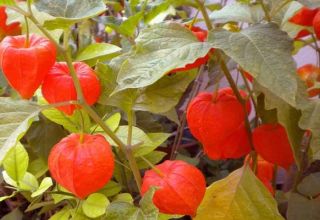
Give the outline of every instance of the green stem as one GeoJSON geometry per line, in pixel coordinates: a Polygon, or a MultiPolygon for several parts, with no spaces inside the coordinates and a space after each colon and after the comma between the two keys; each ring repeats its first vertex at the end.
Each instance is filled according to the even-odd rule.
{"type": "Polygon", "coordinates": [[[26,26],[26,34],[25,47],[28,48],[30,44],[30,39],[29,41],[30,37],[30,35],[29,24],[28,19],[25,15],[24,17],[26,26]]]}
{"type": "Polygon", "coordinates": [[[150,169],[151,167],[153,171],[154,170],[159,176],[164,177],[164,174],[160,171],[162,170],[160,170],[152,164],[149,160],[142,156],[139,157],[144,160],[150,167],[150,169]]]}
{"type": "Polygon", "coordinates": [[[129,164],[131,168],[136,182],[138,187],[139,191],[141,190],[141,183],[142,183],[140,171],[138,167],[137,163],[133,154],[132,147],[132,143],[133,125],[133,120],[134,114],[133,110],[129,110],[128,115],[127,113],[128,121],[128,134],[126,150],[126,154],[129,164]]]}
{"type": "Polygon", "coordinates": [[[239,102],[240,102],[243,108],[243,110],[245,114],[245,127],[247,131],[247,134],[249,139],[249,143],[252,150],[254,151],[254,146],[252,138],[252,133],[250,123],[248,117],[247,104],[247,100],[244,99],[241,95],[236,84],[235,83],[230,72],[229,71],[225,62],[222,57],[222,56],[219,51],[216,51],[216,54],[218,58],[220,66],[232,89],[239,102]]]}
{"type": "Polygon", "coordinates": [[[271,17],[267,8],[263,1],[264,0],[260,0],[258,1],[262,8],[265,14],[265,17],[268,22],[271,22],[271,17]]]}
{"type": "Polygon", "coordinates": [[[205,21],[207,27],[209,31],[213,29],[214,27],[214,26],[211,21],[210,19],[204,3],[204,1],[199,0],[195,0],[198,5],[198,9],[200,10],[205,21]]]}
{"type": "MultiPolygon", "coordinates": [[[[170,155],[170,160],[174,160],[178,153],[178,149],[183,136],[183,134],[186,122],[186,110],[185,110],[182,115],[180,119],[180,124],[177,130],[177,133],[175,138],[173,144],[170,155]]],[[[188,100],[186,107],[188,107],[189,104],[192,100],[197,94],[200,86],[199,85],[199,80],[204,70],[205,65],[202,65],[199,70],[198,73],[197,77],[195,80],[190,93],[190,97],[188,100]]]]}
{"type": "Polygon", "coordinates": [[[240,67],[239,71],[245,84],[246,89],[247,89],[255,110],[256,117],[255,118],[255,126],[258,126],[259,122],[258,107],[256,100],[254,98],[254,94],[252,90],[249,85],[248,81],[244,74],[244,72],[240,67]]]}

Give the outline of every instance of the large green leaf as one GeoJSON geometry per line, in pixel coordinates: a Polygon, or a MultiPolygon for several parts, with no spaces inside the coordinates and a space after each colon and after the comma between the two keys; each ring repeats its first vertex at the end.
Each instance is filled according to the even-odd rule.
{"type": "Polygon", "coordinates": [[[62,28],[60,29],[66,28],[74,23],[79,22],[79,21],[93,17],[102,13],[106,10],[106,7],[103,0],[82,0],[76,1],[54,0],[35,0],[35,5],[38,10],[42,12],[46,12],[57,19],[46,21],[44,25],[50,29],[57,29],[62,28]]]}
{"type": "Polygon", "coordinates": [[[155,83],[143,89],[128,89],[115,94],[109,98],[105,100],[104,104],[110,105],[122,108],[123,110],[127,111],[130,109],[144,111],[148,111],[154,113],[166,113],[173,109],[179,102],[182,96],[188,87],[191,82],[195,79],[197,73],[194,69],[193,71],[183,72],[179,73],[169,76],[168,75],[164,76],[155,83]]]}
{"type": "Polygon", "coordinates": [[[49,153],[52,147],[57,143],[64,137],[68,135],[68,133],[61,125],[57,124],[46,118],[42,116],[39,121],[34,122],[29,129],[25,136],[25,140],[27,141],[29,147],[31,147],[32,151],[44,161],[47,161],[49,153]]]}
{"type": "Polygon", "coordinates": [[[211,48],[209,43],[198,41],[191,31],[176,23],[171,23],[167,24],[161,24],[152,26],[143,30],[136,40],[137,43],[136,50],[131,53],[129,57],[121,66],[117,79],[118,85],[115,92],[131,88],[140,88],[145,87],[154,83],[175,68],[182,67],[189,63],[193,63],[197,58],[205,56],[211,48]]]}
{"type": "MultiPolygon", "coordinates": [[[[20,21],[19,22],[21,23],[23,33],[26,33],[27,29],[25,21],[24,16],[20,14],[15,11],[8,9],[7,10],[8,18],[8,22],[20,21]]],[[[44,12],[42,12],[38,11],[34,5],[31,6],[33,14],[37,19],[42,26],[47,21],[53,20],[55,18],[50,15],[44,12]]],[[[33,33],[46,37],[38,27],[32,22],[28,22],[30,34],[31,33],[33,33]]],[[[58,42],[62,33],[62,30],[49,30],[49,32],[53,38],[58,42]]],[[[19,2],[18,4],[22,9],[27,10],[27,6],[26,2],[19,2]]]]}
{"type": "Polygon", "coordinates": [[[26,101],[21,101],[13,100],[9,98],[0,98],[0,165],[3,159],[8,151],[15,146],[17,142],[21,139],[28,129],[33,121],[38,117],[39,107],[34,103],[26,101]]]}
{"type": "Polygon", "coordinates": [[[316,220],[320,219],[320,198],[311,199],[307,197],[305,197],[297,193],[291,193],[289,199],[287,215],[288,219],[293,220],[316,220]]]}
{"type": "Polygon", "coordinates": [[[302,114],[301,118],[299,122],[300,127],[306,130],[310,130],[312,133],[312,138],[310,144],[311,149],[313,158],[313,160],[319,160],[320,158],[320,118],[318,117],[320,113],[320,101],[318,100],[314,100],[307,102],[302,110],[302,114]]]}
{"type": "Polygon", "coordinates": [[[69,116],[58,110],[54,108],[50,108],[52,109],[46,109],[42,111],[42,113],[45,117],[54,122],[60,125],[61,125],[67,130],[72,133],[72,132],[75,133],[81,131],[81,122],[83,118],[84,124],[84,128],[85,132],[89,132],[91,128],[91,123],[90,118],[87,113],[83,110],[76,110],[73,115],[69,116]]]}
{"type": "Polygon", "coordinates": [[[297,91],[296,70],[296,66],[291,54],[293,48],[292,41],[285,32],[281,31],[276,24],[270,23],[266,24],[261,24],[250,26],[250,27],[239,32],[218,31],[213,33],[208,37],[213,46],[222,50],[255,78],[262,86],[266,88],[276,96],[280,97],[286,102],[294,106],[296,103],[295,95],[297,91]]]}
{"type": "Polygon", "coordinates": [[[226,178],[213,183],[212,185],[208,187],[204,198],[198,209],[198,211],[195,220],[205,220],[209,219],[222,220],[229,220],[233,219],[240,220],[255,220],[259,219],[268,220],[279,220],[283,219],[278,211],[276,202],[268,190],[264,186],[255,176],[249,167],[245,166],[233,172],[226,178]]]}
{"type": "Polygon", "coordinates": [[[19,181],[23,179],[23,178],[26,173],[28,167],[29,161],[28,153],[27,152],[21,144],[17,144],[17,145],[10,149],[6,155],[3,161],[3,165],[5,170],[10,177],[15,181],[19,181]]]}
{"type": "Polygon", "coordinates": [[[210,19],[217,23],[236,22],[258,23],[258,22],[262,20],[264,16],[264,13],[262,8],[259,4],[250,6],[250,5],[242,3],[236,2],[227,5],[220,10],[216,11],[213,11],[210,15],[210,19]]]}

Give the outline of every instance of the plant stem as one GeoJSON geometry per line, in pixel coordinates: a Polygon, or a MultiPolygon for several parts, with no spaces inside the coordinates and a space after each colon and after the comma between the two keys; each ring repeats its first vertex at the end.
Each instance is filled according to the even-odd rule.
{"type": "MultiPolygon", "coordinates": [[[[49,32],[44,28],[42,26],[38,21],[33,15],[30,7],[28,12],[24,11],[18,7],[12,7],[12,9],[24,15],[30,19],[42,32],[45,36],[55,44],[57,48],[62,54],[67,64],[77,93],[78,103],[90,116],[106,133],[119,147],[119,149],[125,153],[126,155],[133,173],[136,176],[139,170],[136,164],[135,159],[130,153],[131,148],[127,154],[126,146],[113,132],[104,122],[99,116],[86,102],[84,98],[80,83],[75,70],[72,63],[72,59],[69,52],[68,53],[69,47],[69,37],[70,31],[65,29],[64,34],[64,48],[57,42],[53,38],[49,32]]],[[[136,179],[139,190],[142,182],[137,180],[136,179]]],[[[140,177],[140,172],[139,175],[140,177]]]]}
{"type": "Polygon", "coordinates": [[[262,8],[265,14],[265,17],[268,22],[271,22],[271,17],[267,8],[263,1],[264,0],[258,0],[258,1],[262,8]]]}
{"type": "Polygon", "coordinates": [[[207,27],[209,31],[213,29],[214,27],[214,26],[211,21],[209,17],[208,13],[204,4],[204,1],[199,0],[195,0],[198,5],[198,8],[201,12],[205,21],[207,27]]]}
{"type": "MultiPolygon", "coordinates": [[[[183,136],[184,129],[186,124],[186,110],[185,110],[182,115],[180,119],[180,124],[177,130],[177,133],[175,138],[173,144],[170,155],[170,160],[173,160],[177,155],[177,151],[179,147],[181,140],[183,136]]],[[[199,80],[201,76],[205,66],[203,65],[202,65],[199,70],[197,77],[194,82],[194,84],[192,88],[190,93],[190,97],[187,102],[186,107],[188,107],[193,98],[197,95],[199,88],[199,80]]]]}
{"type": "Polygon", "coordinates": [[[308,166],[309,161],[308,160],[308,155],[310,147],[310,138],[305,134],[302,141],[300,150],[300,154],[301,154],[299,163],[300,163],[298,167],[298,171],[295,178],[293,189],[294,192],[298,192],[298,186],[301,181],[303,178],[303,174],[306,169],[308,166]]]}
{"type": "Polygon", "coordinates": [[[136,161],[133,154],[132,147],[132,140],[133,122],[133,115],[134,113],[132,109],[130,109],[127,115],[128,119],[128,133],[126,150],[126,154],[129,164],[131,168],[136,182],[138,187],[139,191],[141,190],[141,184],[142,182],[140,172],[136,161]]]}
{"type": "Polygon", "coordinates": [[[154,166],[151,162],[144,157],[142,156],[139,157],[144,160],[150,167],[150,169],[151,167],[153,171],[154,170],[160,177],[164,177],[164,174],[160,171],[162,170],[160,170],[154,166]]]}
{"type": "Polygon", "coordinates": [[[30,44],[30,39],[29,41],[30,37],[29,24],[28,19],[25,15],[24,17],[26,26],[26,34],[25,47],[28,48],[30,44]]]}
{"type": "Polygon", "coordinates": [[[245,114],[245,125],[247,132],[248,137],[251,149],[254,151],[254,146],[252,138],[252,133],[250,123],[248,117],[247,104],[247,100],[244,99],[241,95],[233,79],[231,74],[228,69],[227,66],[220,53],[220,51],[216,51],[216,54],[218,58],[220,65],[220,66],[232,89],[235,95],[242,106],[245,114]]]}

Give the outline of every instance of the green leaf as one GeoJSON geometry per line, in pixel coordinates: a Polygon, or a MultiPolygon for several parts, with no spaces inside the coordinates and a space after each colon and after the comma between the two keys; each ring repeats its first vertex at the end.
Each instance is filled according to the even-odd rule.
{"type": "Polygon", "coordinates": [[[312,131],[312,136],[310,144],[310,149],[312,153],[312,159],[315,160],[319,160],[320,158],[320,121],[319,117],[317,117],[320,113],[320,101],[318,100],[311,100],[305,103],[301,103],[302,110],[302,114],[301,118],[299,122],[299,126],[303,129],[312,131]]]}
{"type": "Polygon", "coordinates": [[[175,8],[170,5],[169,1],[166,1],[159,4],[156,3],[156,5],[150,8],[152,9],[150,11],[149,9],[144,18],[144,22],[150,25],[163,22],[168,15],[176,15],[176,11],[175,8]]]}
{"type": "Polygon", "coordinates": [[[39,121],[37,121],[33,123],[24,137],[32,151],[44,161],[47,161],[50,151],[55,144],[59,142],[62,138],[68,135],[68,133],[64,130],[62,126],[55,123],[42,116],[41,116],[39,121]]]}
{"type": "Polygon", "coordinates": [[[3,165],[5,170],[10,177],[15,181],[19,181],[23,179],[27,171],[29,160],[28,154],[27,152],[21,144],[17,144],[17,145],[9,150],[5,157],[3,161],[3,165]]]}
{"type": "Polygon", "coordinates": [[[188,87],[191,82],[195,79],[197,73],[194,69],[193,71],[183,72],[179,73],[169,76],[168,75],[164,76],[155,83],[145,88],[139,89],[128,89],[115,94],[108,98],[102,103],[108,105],[119,107],[125,111],[132,109],[138,111],[147,111],[158,114],[165,114],[169,112],[178,104],[182,96],[188,87]]]}
{"type": "Polygon", "coordinates": [[[39,186],[38,182],[35,176],[28,172],[26,172],[23,178],[18,182],[17,182],[10,177],[5,170],[4,172],[3,170],[2,174],[4,181],[8,184],[18,189],[18,190],[34,192],[39,186]]]}
{"type": "MultiPolygon", "coordinates": [[[[132,132],[132,145],[138,145],[137,147],[133,148],[134,156],[137,157],[145,155],[151,152],[164,142],[170,135],[171,134],[163,133],[153,133],[147,134],[142,130],[136,127],[133,127],[132,132]]],[[[116,135],[121,139],[123,143],[127,143],[128,131],[128,126],[119,126],[119,127],[116,132],[116,135]]],[[[111,139],[107,136],[108,141],[114,146],[118,146],[111,139]]]]}
{"type": "MultiPolygon", "coordinates": [[[[53,194],[51,195],[53,199],[55,204],[57,204],[62,201],[64,200],[68,200],[75,199],[75,197],[67,195],[59,194],[53,194]]],[[[70,193],[70,192],[66,190],[66,189],[61,186],[58,185],[56,186],[54,191],[57,191],[70,193]]]]}
{"type": "Polygon", "coordinates": [[[17,182],[10,178],[6,171],[2,171],[2,175],[3,179],[7,184],[16,188],[18,188],[18,186],[17,182]]]}
{"type": "Polygon", "coordinates": [[[96,72],[99,79],[101,83],[100,83],[102,87],[101,90],[102,91],[98,101],[100,103],[105,103],[107,99],[112,92],[116,86],[116,75],[113,70],[112,68],[105,64],[100,62],[98,62],[96,66],[95,72],[96,72]]]}
{"type": "Polygon", "coordinates": [[[211,219],[220,220],[235,219],[256,220],[258,219],[269,220],[283,219],[278,211],[276,202],[268,190],[264,186],[255,176],[249,167],[245,166],[233,172],[226,178],[215,182],[207,188],[205,196],[199,207],[195,220],[202,220],[211,219]]]}
{"type": "Polygon", "coordinates": [[[87,113],[83,110],[76,110],[73,115],[69,116],[70,115],[66,115],[62,112],[54,108],[50,108],[52,109],[47,109],[42,111],[42,113],[45,117],[54,122],[62,126],[71,133],[76,133],[80,131],[81,131],[81,122],[83,117],[84,123],[84,128],[85,132],[90,132],[91,127],[91,123],[90,118],[87,113]]]}
{"type": "MultiPolygon", "coordinates": [[[[25,21],[24,16],[17,12],[9,9],[7,9],[8,15],[8,21],[6,22],[10,22],[19,21],[22,27],[22,32],[26,34],[27,29],[25,21]]],[[[31,5],[33,15],[34,15],[42,26],[45,22],[49,21],[54,19],[55,18],[46,13],[38,11],[34,5],[31,5]]],[[[30,34],[31,33],[37,34],[41,36],[46,37],[41,31],[33,22],[28,22],[30,34]]],[[[62,33],[62,30],[49,30],[50,35],[58,42],[62,33]]],[[[18,5],[20,7],[26,11],[27,11],[27,6],[26,2],[19,2],[18,5]]]]}
{"type": "MultiPolygon", "coordinates": [[[[270,90],[262,87],[255,83],[255,89],[262,92],[265,96],[265,106],[266,110],[276,109],[276,117],[275,121],[277,121],[286,128],[287,134],[289,139],[296,163],[299,167],[299,163],[301,154],[301,144],[304,133],[304,131],[300,128],[299,123],[301,116],[300,110],[293,107],[278,97],[270,90]]],[[[299,88],[299,92],[302,88],[299,88]]],[[[296,98],[299,99],[299,97],[296,98]]]]}
{"type": "Polygon", "coordinates": [[[137,51],[132,51],[129,57],[121,66],[117,79],[118,85],[115,91],[116,92],[130,88],[140,88],[145,87],[154,83],[175,68],[182,67],[189,63],[193,63],[197,58],[205,56],[211,48],[210,44],[205,42],[199,42],[192,32],[179,24],[173,23],[163,24],[155,25],[142,31],[136,40],[137,44],[137,51]]]}
{"type": "Polygon", "coordinates": [[[238,22],[257,23],[263,19],[264,17],[264,13],[262,8],[259,4],[255,5],[250,5],[237,2],[235,2],[227,5],[220,10],[216,11],[214,11],[210,14],[210,18],[213,22],[217,23],[238,22]]]}
{"type": "Polygon", "coordinates": [[[34,192],[31,195],[31,197],[36,197],[42,194],[53,185],[52,179],[49,177],[45,177],[40,184],[39,188],[34,192]]]}
{"type": "Polygon", "coordinates": [[[121,219],[132,220],[138,220],[136,216],[137,214],[138,208],[131,204],[126,202],[112,202],[108,207],[106,212],[106,216],[105,218],[109,220],[117,220],[121,219]]]}
{"type": "Polygon", "coordinates": [[[189,71],[187,72],[183,72],[175,74],[171,76],[164,76],[158,81],[152,85],[147,87],[140,93],[136,100],[134,107],[135,110],[148,111],[154,113],[164,113],[169,111],[179,103],[180,99],[186,90],[190,83],[194,80],[197,75],[197,71],[189,71]]]}
{"type": "Polygon", "coordinates": [[[301,195],[292,192],[290,195],[289,201],[288,205],[287,218],[291,220],[316,220],[320,219],[320,199],[318,198],[314,199],[310,199],[301,195]]]}
{"type": "Polygon", "coordinates": [[[115,195],[119,193],[122,189],[121,185],[114,181],[109,181],[107,185],[103,188],[100,190],[99,191],[100,194],[104,194],[105,196],[110,197],[115,195]]]}
{"type": "Polygon", "coordinates": [[[105,121],[106,125],[113,131],[115,131],[119,126],[121,118],[121,114],[120,113],[116,113],[114,114],[105,121]]]}
{"type": "Polygon", "coordinates": [[[36,0],[34,4],[39,11],[48,13],[57,19],[46,21],[45,26],[50,29],[66,28],[73,24],[82,20],[88,19],[96,16],[102,13],[106,10],[106,6],[102,0],[86,0],[76,1],[52,0],[36,0]]]}
{"type": "Polygon", "coordinates": [[[43,160],[39,158],[34,160],[29,164],[28,169],[28,171],[34,175],[34,176],[38,178],[44,175],[48,170],[47,162],[43,161],[43,160]]]}
{"type": "Polygon", "coordinates": [[[267,24],[261,24],[250,26],[250,27],[239,32],[235,32],[219,31],[215,32],[209,36],[209,40],[214,47],[221,49],[244,69],[249,72],[256,80],[260,84],[274,94],[293,106],[296,105],[295,95],[297,91],[296,66],[291,54],[293,48],[292,41],[285,32],[281,31],[275,24],[271,23],[267,24]]]}
{"type": "Polygon", "coordinates": [[[120,34],[130,37],[133,36],[140,21],[143,17],[143,11],[141,11],[130,17],[128,19],[124,20],[115,17],[111,17],[111,16],[101,18],[102,22],[108,27],[112,28],[113,29],[120,34]]]}
{"type": "Polygon", "coordinates": [[[110,59],[118,55],[121,50],[122,49],[112,44],[104,43],[98,43],[96,44],[92,44],[86,47],[85,49],[78,53],[75,60],[78,61],[97,60],[99,60],[104,59],[102,60],[110,59]]]}
{"type": "Polygon", "coordinates": [[[159,211],[155,206],[153,203],[153,197],[156,190],[156,188],[152,187],[147,191],[149,192],[145,193],[139,203],[140,207],[140,209],[138,213],[138,220],[139,218],[146,219],[158,219],[159,211]]]}
{"type": "Polygon", "coordinates": [[[15,101],[9,98],[0,98],[0,164],[1,164],[6,154],[11,148],[15,146],[20,139],[21,139],[28,129],[33,121],[37,119],[38,113],[38,106],[34,103],[29,102],[25,101],[15,101]]]}
{"type": "MultiPolygon", "coordinates": [[[[113,132],[116,131],[119,126],[121,118],[121,114],[119,113],[115,113],[106,120],[105,119],[105,123],[113,132]]],[[[96,127],[96,126],[92,128],[95,129],[96,132],[103,132],[103,130],[100,126],[96,127]]]]}
{"type": "Polygon", "coordinates": [[[63,208],[63,209],[56,213],[52,216],[51,216],[49,220],[69,220],[71,215],[71,210],[67,208],[63,208]]]}
{"type": "Polygon", "coordinates": [[[108,206],[110,202],[109,201],[105,195],[99,193],[95,193],[93,194],[92,194],[84,201],[82,205],[82,209],[85,215],[91,218],[96,218],[105,214],[107,206],[108,206]]]}
{"type": "Polygon", "coordinates": [[[320,2],[317,0],[297,0],[297,1],[306,6],[310,8],[316,8],[320,7],[320,2]]]}
{"type": "MultiPolygon", "coordinates": [[[[140,143],[147,144],[151,145],[152,143],[151,139],[149,138],[145,132],[140,129],[136,127],[133,127],[132,130],[132,145],[135,145],[140,143]]],[[[128,133],[128,126],[119,126],[119,127],[116,132],[116,134],[118,137],[123,143],[127,143],[128,133]]],[[[112,145],[117,146],[109,137],[108,139],[112,145]]]]}
{"type": "Polygon", "coordinates": [[[154,220],[158,219],[159,212],[157,208],[153,205],[152,199],[155,191],[155,188],[151,188],[144,196],[140,201],[139,206],[140,204],[140,208],[134,206],[131,202],[115,201],[110,204],[107,209],[106,215],[106,219],[111,220],[125,219],[128,220],[154,220]]]}
{"type": "Polygon", "coordinates": [[[117,195],[113,198],[113,202],[126,202],[132,204],[134,204],[134,199],[133,199],[131,194],[129,193],[121,193],[117,195]]]}
{"type": "Polygon", "coordinates": [[[1,5],[6,6],[12,6],[16,4],[14,0],[0,0],[0,6],[3,6],[1,5]]]}
{"type": "Polygon", "coordinates": [[[27,172],[22,180],[18,182],[19,184],[19,189],[26,191],[34,192],[39,188],[39,184],[35,176],[32,174],[28,172],[27,172]]]}
{"type": "Polygon", "coordinates": [[[316,172],[318,173],[312,173],[303,179],[298,186],[298,191],[304,195],[310,197],[315,197],[320,194],[320,172],[316,172]]]}
{"type": "Polygon", "coordinates": [[[141,145],[133,149],[133,150],[135,157],[137,157],[145,155],[150,153],[158,147],[164,142],[172,135],[168,133],[148,133],[147,135],[151,141],[152,142],[145,142],[141,145]]]}
{"type": "MultiPolygon", "coordinates": [[[[167,153],[160,151],[152,151],[152,152],[148,154],[143,156],[146,160],[147,159],[150,163],[155,164],[159,163],[167,154],[167,153]]],[[[141,158],[137,158],[137,164],[140,169],[146,169],[150,167],[148,163],[144,160],[141,158]]]]}

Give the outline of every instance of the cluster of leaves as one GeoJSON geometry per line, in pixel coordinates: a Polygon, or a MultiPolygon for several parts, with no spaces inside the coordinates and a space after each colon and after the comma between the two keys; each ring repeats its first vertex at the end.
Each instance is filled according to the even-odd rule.
{"type": "MultiPolygon", "coordinates": [[[[38,0],[18,3],[12,0],[0,0],[0,6],[6,6],[9,17],[7,22],[20,21],[23,31],[41,34],[47,33],[58,42],[62,41],[64,29],[72,30],[71,49],[73,61],[84,61],[94,68],[101,82],[102,93],[94,109],[109,128],[124,143],[130,142],[134,159],[140,172],[150,168],[150,164],[157,164],[166,157],[182,159],[199,166],[207,176],[209,187],[195,219],[283,219],[277,206],[285,208],[280,212],[289,219],[319,219],[319,170],[310,171],[315,161],[320,159],[320,138],[319,99],[308,99],[306,86],[298,78],[292,54],[307,45],[316,44],[315,40],[293,42],[293,38],[304,28],[288,21],[303,5],[313,8],[320,7],[319,0],[301,0],[297,1],[279,0],[249,1],[243,0],[228,4],[206,4],[201,0],[121,1],[84,0],[71,2],[60,0],[38,0]],[[230,71],[239,72],[240,68],[250,72],[254,79],[252,88],[247,88],[257,104],[255,117],[265,122],[277,121],[285,127],[294,153],[297,169],[291,176],[297,175],[295,183],[287,182],[288,193],[278,191],[276,201],[247,165],[226,176],[241,165],[241,161],[211,161],[203,155],[198,143],[186,132],[185,109],[191,98],[202,88],[218,85],[224,75],[220,69],[221,60],[227,62],[230,71]],[[208,40],[202,43],[180,23],[193,23],[204,20],[210,29],[208,40]],[[216,48],[217,53],[211,56],[210,62],[201,68],[179,73],[169,74],[173,69],[180,68],[208,54],[211,48],[216,48]],[[22,12],[28,10],[28,3],[33,13],[27,26],[22,12]],[[203,13],[203,18],[190,17],[189,9],[203,13]],[[303,135],[307,129],[312,133],[311,139],[303,135]]],[[[46,103],[38,93],[33,101],[19,101],[14,91],[10,90],[0,74],[0,91],[4,97],[0,97],[0,163],[2,167],[2,192],[9,193],[0,198],[13,210],[2,219],[22,219],[22,208],[13,204],[12,198],[21,196],[29,205],[23,211],[49,219],[160,219],[180,217],[162,214],[151,202],[156,189],[152,189],[141,199],[129,161],[117,150],[119,146],[90,116],[85,109],[78,110],[69,117],[46,103]],[[104,135],[115,149],[117,161],[113,178],[104,188],[81,201],[53,181],[48,172],[47,161],[50,150],[57,142],[70,133],[81,132],[104,135]]],[[[64,60],[60,53],[59,59],[64,60]]]]}

